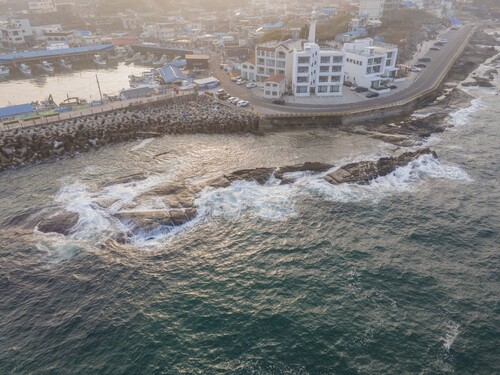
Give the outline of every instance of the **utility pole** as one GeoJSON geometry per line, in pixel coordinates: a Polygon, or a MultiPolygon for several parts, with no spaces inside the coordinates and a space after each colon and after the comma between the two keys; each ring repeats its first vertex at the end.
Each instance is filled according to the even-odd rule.
{"type": "Polygon", "coordinates": [[[99,91],[101,102],[103,99],[101,90],[100,85],[97,74],[96,73],[96,78],[97,84],[99,91]]]}

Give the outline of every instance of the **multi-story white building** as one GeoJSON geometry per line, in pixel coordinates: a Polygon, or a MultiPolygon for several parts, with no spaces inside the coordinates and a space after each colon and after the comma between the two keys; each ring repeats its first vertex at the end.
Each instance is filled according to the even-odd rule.
{"type": "Polygon", "coordinates": [[[332,49],[321,49],[317,43],[304,43],[304,50],[294,50],[292,89],[295,96],[300,97],[309,96],[313,94],[320,96],[342,96],[343,71],[344,63],[344,52],[332,49]]]}
{"type": "Polygon", "coordinates": [[[256,60],[255,64],[256,70],[256,74],[255,79],[260,82],[264,81],[268,78],[275,75],[281,75],[291,82],[292,74],[293,52],[294,48],[300,48],[301,43],[300,40],[288,40],[281,42],[273,42],[257,45],[255,51],[255,56],[256,60]]]}
{"type": "Polygon", "coordinates": [[[317,19],[316,12],[313,11],[310,25],[308,42],[304,44],[303,49],[293,51],[292,86],[292,91],[295,96],[300,97],[315,95],[320,96],[342,96],[344,53],[345,52],[331,48],[322,48],[315,42],[316,36],[316,25],[317,19]]]}
{"type": "Polygon", "coordinates": [[[267,98],[275,99],[279,98],[284,95],[286,88],[286,78],[282,75],[275,75],[268,78],[264,81],[264,97],[267,98]]]}
{"type": "Polygon", "coordinates": [[[13,20],[0,24],[0,40],[3,44],[8,45],[21,45],[26,43],[33,38],[33,31],[29,19],[19,19],[13,20]]]}
{"type": "Polygon", "coordinates": [[[252,82],[256,80],[256,68],[255,63],[252,59],[252,61],[247,61],[241,64],[240,73],[241,71],[241,77],[244,79],[252,82]]]}
{"type": "Polygon", "coordinates": [[[343,49],[345,53],[345,79],[357,85],[373,89],[380,88],[382,81],[390,80],[396,77],[398,69],[396,67],[397,51],[397,46],[384,43],[376,43],[370,38],[356,40],[352,43],[345,43],[343,49]]]}
{"type": "Polygon", "coordinates": [[[31,13],[40,14],[46,13],[57,12],[57,6],[55,2],[55,0],[36,0],[34,1],[30,1],[29,4],[29,10],[31,13]]]}

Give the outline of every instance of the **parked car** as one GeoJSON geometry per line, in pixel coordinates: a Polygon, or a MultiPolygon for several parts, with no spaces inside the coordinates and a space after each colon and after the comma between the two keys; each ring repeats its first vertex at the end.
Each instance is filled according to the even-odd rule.
{"type": "Polygon", "coordinates": [[[379,93],[375,92],[368,92],[366,95],[367,98],[371,98],[378,97],[379,95],[379,93]]]}
{"type": "Polygon", "coordinates": [[[254,88],[258,86],[254,83],[252,82],[251,82],[247,84],[246,87],[249,88],[254,88]]]}
{"type": "Polygon", "coordinates": [[[235,104],[236,105],[241,99],[237,97],[234,97],[234,99],[229,101],[231,104],[235,104]]]}
{"type": "Polygon", "coordinates": [[[430,50],[434,51],[438,51],[441,49],[437,47],[431,47],[430,50]]]}
{"type": "Polygon", "coordinates": [[[430,62],[431,60],[431,58],[427,57],[422,57],[424,58],[419,58],[418,61],[421,62],[430,62]]]}
{"type": "Polygon", "coordinates": [[[358,86],[355,91],[359,93],[365,92],[368,91],[368,88],[360,86],[358,86]]]}
{"type": "Polygon", "coordinates": [[[354,84],[353,83],[350,87],[351,92],[352,91],[356,91],[356,90],[358,86],[354,84]]]}
{"type": "Polygon", "coordinates": [[[231,103],[233,102],[231,101],[234,101],[236,99],[240,100],[238,99],[240,98],[234,97],[230,97],[226,100],[231,103]]]}
{"type": "Polygon", "coordinates": [[[236,103],[237,105],[237,106],[241,107],[245,107],[249,105],[249,102],[245,100],[241,100],[236,103]]]}
{"type": "Polygon", "coordinates": [[[225,90],[222,88],[218,89],[216,92],[217,94],[221,94],[225,93],[225,90]]]}
{"type": "Polygon", "coordinates": [[[344,81],[343,85],[347,87],[352,87],[353,85],[354,84],[350,81],[346,80],[347,81],[344,81]]]}
{"type": "Polygon", "coordinates": [[[419,64],[415,64],[414,67],[419,68],[426,68],[426,65],[422,63],[417,63],[419,64]]]}
{"type": "Polygon", "coordinates": [[[283,99],[274,99],[273,101],[272,99],[272,104],[285,105],[285,100],[283,99]]]}
{"type": "Polygon", "coordinates": [[[411,72],[421,72],[422,70],[420,68],[416,67],[412,67],[411,70],[411,72]]]}
{"type": "Polygon", "coordinates": [[[232,77],[229,79],[233,82],[237,82],[238,80],[238,78],[236,77],[232,77]]]}
{"type": "Polygon", "coordinates": [[[398,88],[397,85],[396,85],[393,84],[389,86],[388,85],[389,89],[393,90],[398,88]]]}
{"type": "Polygon", "coordinates": [[[238,85],[242,85],[246,83],[246,81],[242,79],[240,79],[236,81],[237,86],[238,85]]]}

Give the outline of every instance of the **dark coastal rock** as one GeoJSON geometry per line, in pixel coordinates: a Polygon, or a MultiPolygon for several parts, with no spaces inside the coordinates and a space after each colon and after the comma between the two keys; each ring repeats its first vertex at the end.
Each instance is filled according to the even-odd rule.
{"type": "Polygon", "coordinates": [[[134,231],[144,230],[145,231],[151,231],[156,229],[161,226],[171,226],[174,224],[169,212],[165,210],[166,211],[123,211],[117,212],[114,216],[124,223],[128,224],[132,223],[134,227],[134,231]]]}
{"type": "Polygon", "coordinates": [[[285,176],[285,174],[289,173],[298,172],[304,172],[306,171],[316,173],[325,172],[332,168],[334,165],[318,162],[307,162],[302,164],[290,166],[286,166],[278,168],[275,172],[275,177],[281,180],[283,184],[289,183],[293,183],[294,180],[285,176]]]}
{"type": "Polygon", "coordinates": [[[324,177],[325,180],[330,183],[336,185],[344,183],[348,183],[365,184],[378,177],[385,176],[393,172],[396,168],[407,165],[407,164],[423,155],[431,155],[437,158],[436,153],[427,148],[417,151],[404,153],[396,157],[390,157],[382,158],[377,161],[362,161],[345,165],[324,177]]]}
{"type": "Polygon", "coordinates": [[[73,227],[78,223],[79,217],[77,213],[67,211],[63,211],[43,219],[38,223],[38,230],[44,233],[57,233],[65,235],[68,235],[73,227]]]}
{"type": "Polygon", "coordinates": [[[231,182],[244,180],[245,181],[254,181],[262,185],[268,181],[275,169],[276,168],[257,168],[253,169],[246,169],[235,171],[230,174],[225,176],[227,180],[231,182]]]}

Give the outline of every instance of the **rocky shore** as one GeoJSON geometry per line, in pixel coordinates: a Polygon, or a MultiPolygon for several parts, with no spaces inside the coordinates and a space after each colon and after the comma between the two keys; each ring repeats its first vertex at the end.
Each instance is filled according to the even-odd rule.
{"type": "MultiPolygon", "coordinates": [[[[366,184],[379,177],[388,175],[393,172],[399,167],[404,166],[424,155],[429,155],[438,158],[434,152],[427,148],[411,152],[403,153],[397,156],[387,157],[374,161],[362,161],[341,166],[335,169],[334,165],[312,162],[297,165],[268,168],[259,168],[239,170],[195,185],[189,184],[185,181],[180,181],[157,187],[138,196],[130,203],[117,209],[112,207],[115,202],[102,200],[95,202],[100,208],[106,210],[118,221],[125,225],[130,230],[126,233],[122,233],[112,240],[120,242],[128,242],[131,237],[140,233],[148,233],[158,230],[167,230],[172,227],[181,225],[195,218],[199,212],[195,200],[204,189],[223,189],[239,181],[252,181],[260,185],[264,185],[278,180],[280,184],[293,184],[298,177],[294,172],[308,172],[329,183],[335,185],[347,183],[352,184],[366,184]],[[165,208],[146,210],[139,207],[144,207],[141,203],[148,201],[152,197],[159,199],[163,202],[165,208]]],[[[50,215],[44,214],[36,214],[21,220],[25,226],[37,227],[40,232],[70,235],[80,219],[78,213],[63,210],[50,215]]],[[[100,188],[106,188],[111,186],[140,180],[147,177],[141,173],[129,176],[125,176],[103,184],[100,188]]],[[[19,225],[19,221],[11,224],[19,225]]]]}
{"type": "Polygon", "coordinates": [[[103,146],[119,142],[158,136],[165,134],[220,133],[235,133],[253,131],[258,129],[258,119],[256,115],[238,108],[225,106],[206,96],[191,95],[191,96],[173,98],[157,104],[87,116],[36,127],[0,131],[0,171],[13,167],[40,162],[47,159],[70,156],[103,146]]]}

